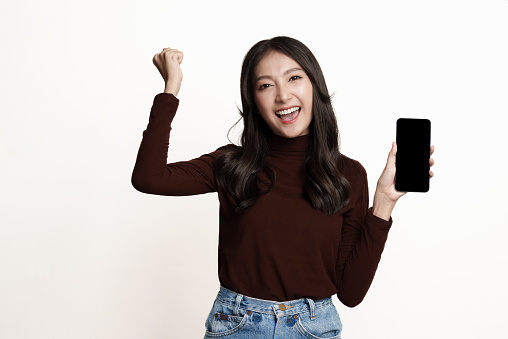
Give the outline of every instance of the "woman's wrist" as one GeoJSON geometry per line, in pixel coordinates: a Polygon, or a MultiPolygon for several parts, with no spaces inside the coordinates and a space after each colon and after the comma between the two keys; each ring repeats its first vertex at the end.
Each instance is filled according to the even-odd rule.
{"type": "Polygon", "coordinates": [[[174,95],[176,97],[179,91],[179,88],[176,88],[178,87],[172,84],[166,84],[164,91],[164,93],[166,93],[174,95]]]}
{"type": "Polygon", "coordinates": [[[373,207],[372,209],[373,215],[388,221],[389,220],[396,203],[396,201],[394,201],[385,195],[376,191],[373,202],[373,207]]]}

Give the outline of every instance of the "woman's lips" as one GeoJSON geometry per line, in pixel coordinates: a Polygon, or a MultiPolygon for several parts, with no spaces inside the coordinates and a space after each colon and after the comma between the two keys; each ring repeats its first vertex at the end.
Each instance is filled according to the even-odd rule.
{"type": "Polygon", "coordinates": [[[296,110],[287,114],[279,115],[277,115],[278,119],[283,123],[288,124],[294,122],[298,117],[301,110],[301,108],[296,109],[296,110]]]}

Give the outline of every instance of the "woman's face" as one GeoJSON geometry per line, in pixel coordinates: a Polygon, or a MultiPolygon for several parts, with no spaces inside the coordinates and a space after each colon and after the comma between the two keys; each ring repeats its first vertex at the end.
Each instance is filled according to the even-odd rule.
{"type": "Polygon", "coordinates": [[[254,70],[254,99],[258,109],[259,113],[271,129],[275,134],[283,137],[290,138],[308,134],[313,114],[312,110],[313,104],[313,91],[311,82],[307,75],[298,63],[291,58],[279,52],[272,51],[263,57],[256,66],[254,70]]]}

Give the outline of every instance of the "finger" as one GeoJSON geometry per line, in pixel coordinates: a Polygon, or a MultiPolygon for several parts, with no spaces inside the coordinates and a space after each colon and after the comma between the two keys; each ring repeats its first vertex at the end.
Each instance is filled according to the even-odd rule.
{"type": "Polygon", "coordinates": [[[397,151],[397,146],[396,142],[392,142],[392,146],[391,150],[389,154],[389,156],[393,161],[394,162],[395,162],[395,158],[397,151]]]}
{"type": "Polygon", "coordinates": [[[160,72],[161,70],[159,66],[160,64],[160,55],[159,53],[157,54],[153,57],[152,61],[155,66],[159,71],[160,72]]]}
{"type": "Polygon", "coordinates": [[[161,57],[165,59],[168,58],[178,61],[178,62],[180,65],[183,59],[183,52],[180,51],[176,49],[165,48],[162,52],[158,53],[160,56],[161,57]]]}
{"type": "Polygon", "coordinates": [[[395,156],[396,152],[396,143],[394,142],[392,142],[392,146],[388,156],[389,157],[395,156]]]}
{"type": "Polygon", "coordinates": [[[170,53],[172,54],[177,53],[181,53],[178,49],[166,48],[164,48],[163,51],[159,52],[162,53],[170,53]]]}
{"type": "Polygon", "coordinates": [[[159,57],[157,53],[153,58],[152,61],[156,68],[160,71],[159,64],[159,57]]]}
{"type": "Polygon", "coordinates": [[[158,52],[160,53],[156,53],[153,58],[154,63],[158,62],[160,65],[162,58],[163,60],[164,55],[163,52],[158,52]]]}
{"type": "Polygon", "coordinates": [[[184,56],[183,52],[179,51],[178,50],[176,54],[175,52],[175,57],[176,59],[179,63],[180,65],[183,60],[183,56],[184,56]]]}
{"type": "Polygon", "coordinates": [[[176,50],[169,48],[165,48],[160,52],[158,53],[159,57],[159,58],[164,59],[171,55],[175,53],[176,50]]]}
{"type": "Polygon", "coordinates": [[[429,175],[431,179],[434,175],[434,172],[429,170],[429,175]]]}
{"type": "Polygon", "coordinates": [[[387,159],[387,163],[386,165],[387,167],[393,164],[393,166],[395,162],[396,148],[396,143],[394,142],[392,142],[392,147],[388,155],[387,159]]]}
{"type": "Polygon", "coordinates": [[[435,162],[434,159],[430,158],[429,161],[430,166],[433,166],[435,162]]]}
{"type": "Polygon", "coordinates": [[[157,62],[159,58],[159,54],[157,54],[159,53],[155,54],[152,60],[155,66],[157,66],[157,62]]]}
{"type": "Polygon", "coordinates": [[[432,145],[430,149],[430,155],[432,155],[434,153],[435,147],[432,145]]]}

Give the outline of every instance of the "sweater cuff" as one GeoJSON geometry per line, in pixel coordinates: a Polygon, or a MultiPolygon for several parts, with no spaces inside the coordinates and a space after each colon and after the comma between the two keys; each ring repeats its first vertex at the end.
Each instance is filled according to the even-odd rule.
{"type": "Polygon", "coordinates": [[[381,218],[374,215],[372,207],[370,207],[367,211],[365,218],[366,218],[366,222],[368,225],[372,225],[377,229],[388,231],[391,227],[393,220],[391,216],[389,220],[385,220],[381,218]]]}
{"type": "Polygon", "coordinates": [[[174,96],[173,94],[167,93],[160,93],[156,95],[154,99],[154,105],[157,104],[167,104],[178,107],[179,103],[179,99],[174,96]]]}
{"type": "Polygon", "coordinates": [[[176,114],[179,105],[179,101],[173,94],[165,93],[160,93],[155,96],[151,110],[150,114],[150,118],[149,125],[150,123],[162,126],[170,126],[170,125],[176,114]]]}

